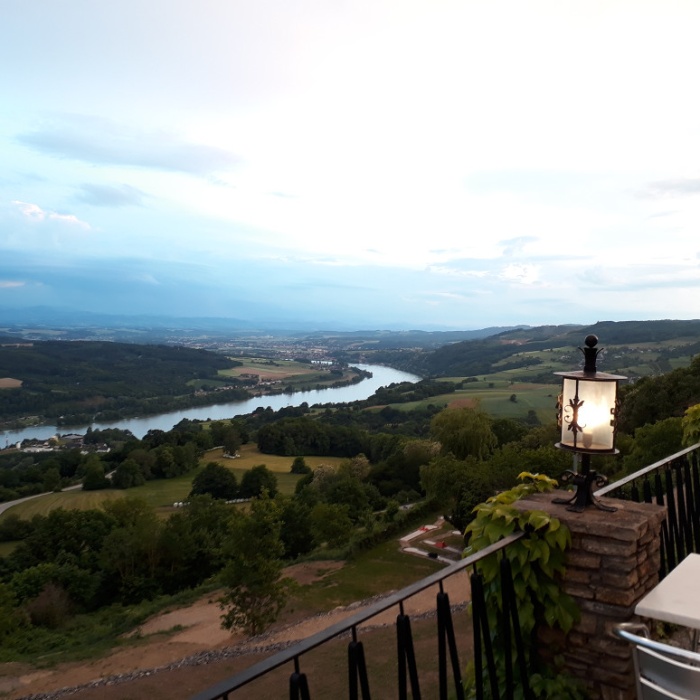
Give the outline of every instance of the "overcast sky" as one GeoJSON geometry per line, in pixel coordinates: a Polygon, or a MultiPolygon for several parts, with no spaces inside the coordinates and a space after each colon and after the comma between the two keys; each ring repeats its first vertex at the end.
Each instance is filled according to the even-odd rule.
{"type": "Polygon", "coordinates": [[[262,321],[292,319],[353,328],[472,328],[519,323],[582,323],[609,320],[700,317],[700,97],[698,91],[700,2],[665,0],[531,2],[523,0],[0,0],[0,308],[49,304],[92,311],[235,317],[262,321]]]}

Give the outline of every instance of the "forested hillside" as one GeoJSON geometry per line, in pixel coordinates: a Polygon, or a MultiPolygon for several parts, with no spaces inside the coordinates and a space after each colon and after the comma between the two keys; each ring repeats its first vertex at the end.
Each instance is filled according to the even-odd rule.
{"type": "MultiPolygon", "coordinates": [[[[0,376],[20,380],[21,388],[5,388],[0,391],[0,414],[6,422],[20,416],[37,415],[54,419],[63,416],[75,423],[91,422],[98,411],[103,420],[118,419],[125,410],[141,410],[146,413],[151,406],[158,411],[179,408],[178,397],[187,396],[188,406],[196,403],[195,388],[208,381],[215,386],[221,383],[217,374],[219,370],[231,368],[237,363],[219,354],[191,348],[104,342],[83,342],[46,341],[30,343],[13,343],[0,346],[0,376]]],[[[226,392],[230,400],[248,396],[244,389],[226,392]]],[[[227,385],[235,381],[227,379],[227,385]]]]}
{"type": "MultiPolygon", "coordinates": [[[[601,347],[607,349],[605,371],[637,374],[629,369],[639,364],[636,360],[628,362],[630,349],[643,345],[644,352],[654,352],[654,357],[646,356],[653,363],[649,369],[649,374],[659,374],[673,369],[671,360],[682,355],[689,358],[700,351],[700,320],[661,320],[657,321],[599,322],[591,326],[545,326],[508,331],[483,339],[452,343],[431,351],[413,351],[379,352],[372,356],[373,361],[380,362],[427,377],[469,376],[486,375],[506,369],[531,368],[544,363],[542,356],[536,354],[546,351],[560,351],[567,354],[568,368],[575,369],[579,358],[574,352],[588,334],[599,336],[601,347]]],[[[550,368],[539,374],[529,373],[518,378],[524,381],[555,382],[550,368]]]]}
{"type": "Polygon", "coordinates": [[[623,387],[621,391],[622,405],[620,416],[620,428],[628,432],[645,425],[654,424],[666,419],[682,417],[688,408],[700,403],[700,355],[697,355],[688,368],[679,368],[661,376],[643,378],[634,384],[623,387]]]}

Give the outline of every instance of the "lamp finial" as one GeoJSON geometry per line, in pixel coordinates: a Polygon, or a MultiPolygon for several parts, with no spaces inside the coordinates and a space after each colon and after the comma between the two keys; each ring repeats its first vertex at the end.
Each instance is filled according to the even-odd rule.
{"type": "Polygon", "coordinates": [[[591,334],[584,339],[585,349],[579,348],[584,355],[584,372],[588,374],[595,374],[597,370],[596,361],[598,355],[602,349],[597,349],[596,346],[598,342],[598,336],[591,334]]]}

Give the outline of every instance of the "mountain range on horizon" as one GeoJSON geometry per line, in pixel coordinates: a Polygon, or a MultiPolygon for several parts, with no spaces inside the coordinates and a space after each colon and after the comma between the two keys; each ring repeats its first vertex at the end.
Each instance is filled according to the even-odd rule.
{"type": "Polygon", "coordinates": [[[147,343],[201,338],[217,341],[246,337],[301,337],[323,341],[335,338],[343,342],[373,339],[385,347],[437,347],[466,341],[500,337],[503,342],[516,344],[556,339],[564,344],[580,344],[587,333],[595,333],[607,344],[662,341],[680,337],[694,337],[700,335],[700,320],[661,319],[618,321],[598,321],[588,324],[507,325],[465,329],[454,329],[439,327],[407,328],[400,327],[364,328],[344,327],[342,323],[336,324],[313,323],[291,320],[262,321],[258,323],[241,318],[213,317],[185,317],[143,314],[117,314],[86,312],[62,307],[38,306],[25,309],[0,307],[0,336],[7,338],[85,340],[110,340],[147,343]]]}
{"type": "Polygon", "coordinates": [[[447,326],[422,324],[418,327],[409,327],[405,324],[384,324],[378,328],[361,327],[341,321],[335,322],[322,321],[316,322],[278,317],[271,317],[255,320],[238,317],[204,316],[186,316],[151,314],[123,314],[90,312],[68,307],[36,306],[26,308],[0,307],[0,327],[33,327],[56,328],[60,327],[83,328],[101,327],[106,328],[122,327],[138,329],[174,329],[218,332],[248,333],[253,334],[272,331],[297,333],[326,332],[360,333],[375,332],[399,332],[476,333],[481,337],[517,328],[525,328],[525,325],[505,325],[459,329],[447,326]]]}

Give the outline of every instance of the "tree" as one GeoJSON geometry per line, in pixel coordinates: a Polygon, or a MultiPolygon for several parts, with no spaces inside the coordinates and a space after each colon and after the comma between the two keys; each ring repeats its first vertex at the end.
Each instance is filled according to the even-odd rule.
{"type": "Polygon", "coordinates": [[[345,506],[352,521],[356,523],[360,521],[364,514],[371,511],[369,495],[362,482],[348,473],[339,472],[331,478],[324,481],[320,491],[322,499],[327,503],[345,506]]]}
{"type": "Polygon", "coordinates": [[[160,558],[159,543],[162,525],[152,506],[142,500],[129,498],[104,503],[104,510],[116,520],[117,525],[104,539],[100,556],[105,572],[116,574],[122,599],[129,602],[142,600],[156,594],[159,588],[155,573],[160,558]]]}
{"type": "MultiPolygon", "coordinates": [[[[155,462],[152,470],[154,478],[171,478],[177,474],[177,468],[172,447],[168,445],[161,445],[154,450],[155,456],[155,462]]],[[[160,431],[148,431],[151,432],[162,432],[160,431]]]]}
{"type": "Polygon", "coordinates": [[[623,466],[625,473],[629,474],[633,472],[679,451],[682,447],[683,435],[682,418],[668,418],[657,422],[640,427],[635,430],[633,446],[630,454],[624,457],[623,466]]]}
{"type": "Polygon", "coordinates": [[[16,597],[11,587],[3,583],[0,583],[0,642],[12,636],[15,632],[19,630],[23,623],[22,617],[16,607],[16,597]]]}
{"type": "Polygon", "coordinates": [[[69,596],[71,603],[84,607],[91,607],[100,582],[100,572],[91,572],[72,563],[43,562],[34,566],[16,572],[11,579],[11,584],[14,592],[22,602],[37,598],[50,583],[59,587],[69,596]]]}
{"type": "Polygon", "coordinates": [[[375,485],[384,496],[392,496],[402,490],[420,491],[420,467],[427,464],[440,453],[440,444],[436,442],[427,440],[409,440],[386,459],[386,462],[382,462],[372,467],[368,480],[375,485]]]}
{"type": "Polygon", "coordinates": [[[215,462],[209,462],[199,474],[194,478],[191,491],[189,496],[208,494],[217,499],[229,500],[238,497],[238,484],[235,475],[227,468],[215,462]]]}
{"type": "Polygon", "coordinates": [[[229,537],[224,546],[227,561],[221,573],[221,581],[227,590],[219,601],[222,611],[222,626],[227,629],[239,627],[251,635],[259,634],[276,619],[286,601],[291,581],[281,577],[283,563],[281,558],[284,548],[280,535],[282,523],[278,505],[269,498],[253,500],[250,514],[237,513],[229,537]]]}
{"type": "Polygon", "coordinates": [[[191,495],[188,507],[180,510],[169,517],[163,526],[159,543],[160,560],[158,567],[158,579],[164,593],[173,593],[183,589],[193,587],[220,571],[223,566],[222,546],[230,534],[231,520],[236,513],[221,500],[215,500],[209,495],[191,495]]]}
{"type": "Polygon", "coordinates": [[[277,477],[264,465],[257,465],[245,473],[241,479],[239,494],[240,498],[254,498],[260,496],[265,489],[270,497],[274,497],[277,492],[277,477]]]}
{"type": "Polygon", "coordinates": [[[120,463],[112,477],[112,484],[114,488],[122,489],[126,489],[141,485],[145,483],[145,478],[139,465],[134,459],[128,458],[120,463]]]}
{"type": "Polygon", "coordinates": [[[315,540],[318,545],[325,543],[330,547],[339,547],[348,543],[353,530],[353,524],[348,513],[348,505],[320,502],[313,507],[310,517],[315,540]]]}
{"type": "Polygon", "coordinates": [[[43,490],[48,491],[61,491],[61,477],[59,469],[56,467],[51,467],[44,472],[43,490]]]}
{"type": "Polygon", "coordinates": [[[493,491],[488,466],[473,459],[463,460],[456,459],[452,454],[433,459],[428,466],[421,467],[421,484],[428,497],[435,500],[441,508],[445,519],[462,533],[471,519],[471,510],[491,495],[493,491]]]}
{"type": "Polygon", "coordinates": [[[153,471],[156,461],[156,454],[152,451],[141,448],[137,448],[128,452],[128,458],[133,459],[138,464],[139,468],[143,475],[145,480],[149,480],[153,478],[153,471]]]}
{"type": "Polygon", "coordinates": [[[98,569],[98,557],[104,539],[116,524],[114,518],[104,511],[94,510],[79,511],[59,508],[51,511],[45,516],[37,515],[32,518],[32,530],[24,540],[18,544],[8,558],[14,570],[21,570],[46,562],[75,562],[79,567],[93,571],[98,569]]]}
{"type": "Polygon", "coordinates": [[[511,442],[518,442],[527,432],[527,428],[521,423],[515,420],[508,418],[495,418],[492,423],[492,430],[496,436],[499,447],[511,442]]]}
{"type": "Polygon", "coordinates": [[[444,409],[431,420],[431,435],[441,443],[444,454],[452,453],[456,458],[461,459],[471,456],[481,459],[488,457],[496,447],[497,439],[491,427],[491,418],[483,411],[471,408],[460,408],[456,409],[444,409]]]}
{"type": "Polygon", "coordinates": [[[242,440],[237,428],[230,426],[224,431],[222,442],[224,453],[233,456],[235,456],[242,444],[242,440]]]}
{"type": "Polygon", "coordinates": [[[297,456],[294,460],[291,467],[291,473],[296,474],[307,474],[311,472],[311,468],[307,465],[303,456],[297,456]]]}
{"type": "Polygon", "coordinates": [[[314,537],[310,515],[311,509],[302,499],[283,497],[278,495],[276,499],[280,505],[280,511],[282,523],[281,536],[284,547],[284,558],[289,559],[294,559],[311,551],[314,546],[314,537]]]}
{"type": "Polygon", "coordinates": [[[685,411],[685,415],[682,419],[683,439],[684,446],[690,446],[700,441],[700,404],[695,405],[690,407],[685,411]]]}
{"type": "Polygon", "coordinates": [[[95,455],[91,455],[86,462],[82,490],[98,490],[108,488],[112,483],[105,477],[104,468],[99,458],[95,455]]]}

